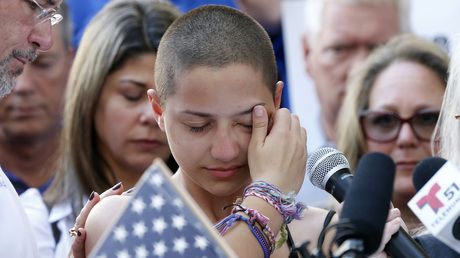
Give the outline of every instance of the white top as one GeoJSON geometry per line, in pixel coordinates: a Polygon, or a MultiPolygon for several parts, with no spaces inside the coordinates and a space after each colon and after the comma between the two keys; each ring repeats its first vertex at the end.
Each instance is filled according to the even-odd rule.
{"type": "Polygon", "coordinates": [[[33,235],[32,230],[25,212],[22,206],[19,198],[14,188],[0,167],[0,257],[17,258],[34,258],[39,257],[35,240],[33,235]]]}
{"type": "Polygon", "coordinates": [[[56,222],[57,222],[57,226],[61,234],[60,239],[56,246],[55,251],[54,257],[57,258],[68,257],[73,239],[70,236],[68,232],[69,229],[74,226],[75,222],[75,218],[72,214],[72,210],[70,200],[65,201],[57,204],[52,207],[50,212],[49,221],[50,224],[56,222]]]}
{"type": "Polygon", "coordinates": [[[39,257],[42,258],[51,258],[54,254],[55,242],[51,226],[48,220],[49,213],[47,208],[38,189],[34,188],[30,188],[19,196],[22,204],[28,217],[33,231],[34,237],[37,241],[36,244],[38,249],[39,257]]]}

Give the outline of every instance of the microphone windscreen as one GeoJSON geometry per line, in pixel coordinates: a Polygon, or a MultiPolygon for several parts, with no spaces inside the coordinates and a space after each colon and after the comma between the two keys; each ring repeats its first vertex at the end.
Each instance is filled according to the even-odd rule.
{"type": "Polygon", "coordinates": [[[324,190],[326,188],[326,184],[329,178],[337,171],[345,168],[350,169],[348,161],[342,152],[330,147],[325,147],[317,150],[312,154],[308,157],[307,164],[307,175],[313,185],[324,190]]]}
{"type": "MultiPolygon", "coordinates": [[[[355,238],[364,240],[365,254],[370,254],[376,251],[379,247],[390,206],[393,189],[393,184],[395,173],[395,164],[391,158],[381,153],[370,153],[363,156],[359,162],[357,168],[352,184],[346,195],[344,205],[340,217],[349,220],[354,225],[356,234],[355,238]]],[[[336,233],[340,238],[339,228],[336,233]]]]}
{"type": "Polygon", "coordinates": [[[416,190],[419,191],[433,176],[433,175],[448,161],[444,159],[439,157],[431,157],[425,159],[418,164],[417,165],[414,170],[413,175],[413,183],[416,190]]]}

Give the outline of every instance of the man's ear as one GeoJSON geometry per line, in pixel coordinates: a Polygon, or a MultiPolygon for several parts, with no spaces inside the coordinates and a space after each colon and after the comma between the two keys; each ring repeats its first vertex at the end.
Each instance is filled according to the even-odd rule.
{"type": "Polygon", "coordinates": [[[304,33],[302,37],[302,48],[304,60],[305,70],[310,76],[311,74],[311,65],[309,65],[310,61],[311,47],[311,43],[308,37],[307,33],[304,33]]]}
{"type": "Polygon", "coordinates": [[[152,89],[149,89],[147,92],[148,98],[152,108],[154,118],[162,131],[165,131],[164,126],[164,122],[163,111],[161,105],[160,99],[156,91],[152,89]]]}
{"type": "Polygon", "coordinates": [[[280,108],[281,104],[282,90],[283,92],[284,83],[282,81],[278,81],[276,84],[275,89],[275,96],[274,100],[275,108],[278,109],[280,108]]]}

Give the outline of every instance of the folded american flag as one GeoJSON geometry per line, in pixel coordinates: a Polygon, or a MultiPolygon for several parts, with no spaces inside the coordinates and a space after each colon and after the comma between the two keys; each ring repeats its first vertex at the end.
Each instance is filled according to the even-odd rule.
{"type": "Polygon", "coordinates": [[[174,185],[170,179],[171,173],[161,160],[156,161],[149,167],[136,185],[134,194],[131,201],[115,224],[106,232],[90,256],[94,258],[121,258],[174,257],[186,257],[190,258],[199,257],[231,257],[231,252],[213,230],[210,223],[202,212],[187,194],[174,185]]]}

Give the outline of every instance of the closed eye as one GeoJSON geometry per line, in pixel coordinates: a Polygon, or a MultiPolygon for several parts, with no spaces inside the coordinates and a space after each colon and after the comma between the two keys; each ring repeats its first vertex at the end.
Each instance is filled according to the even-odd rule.
{"type": "Polygon", "coordinates": [[[134,102],[138,101],[144,96],[143,94],[131,95],[125,94],[124,96],[126,100],[131,101],[129,102],[134,102]]]}
{"type": "Polygon", "coordinates": [[[244,127],[246,129],[252,130],[252,126],[253,128],[252,124],[240,124],[240,126],[244,127]]]}
{"type": "Polygon", "coordinates": [[[190,131],[194,133],[198,133],[203,132],[207,129],[209,128],[210,124],[208,124],[210,123],[206,124],[202,126],[197,127],[191,126],[189,126],[190,131]]]}
{"type": "Polygon", "coordinates": [[[37,11],[35,10],[39,9],[41,8],[33,1],[29,0],[25,0],[26,2],[29,6],[29,8],[33,11],[37,11]]]}

